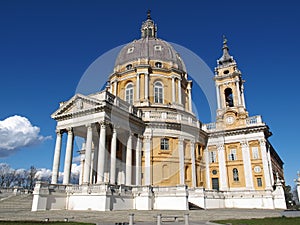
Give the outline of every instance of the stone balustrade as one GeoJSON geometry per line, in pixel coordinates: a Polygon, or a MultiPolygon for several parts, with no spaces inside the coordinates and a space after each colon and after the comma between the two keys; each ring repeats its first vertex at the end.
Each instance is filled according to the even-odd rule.
{"type": "Polygon", "coordinates": [[[146,111],[144,110],[142,114],[142,118],[143,120],[148,122],[149,121],[168,122],[171,123],[179,123],[192,126],[199,128],[201,128],[201,124],[194,116],[186,114],[180,112],[176,112],[158,111],[146,111]]]}

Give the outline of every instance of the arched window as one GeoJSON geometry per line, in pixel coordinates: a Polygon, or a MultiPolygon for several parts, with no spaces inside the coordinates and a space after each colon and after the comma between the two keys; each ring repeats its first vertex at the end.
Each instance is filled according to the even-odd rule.
{"type": "Polygon", "coordinates": [[[155,67],[160,68],[162,68],[162,63],[160,62],[156,62],[155,65],[155,67]]]}
{"type": "Polygon", "coordinates": [[[127,66],[126,64],[126,70],[128,70],[132,69],[132,64],[128,64],[127,66]]]}
{"type": "Polygon", "coordinates": [[[239,179],[238,169],[234,168],[233,171],[233,179],[236,183],[237,181],[238,183],[239,179]]]}
{"type": "Polygon", "coordinates": [[[162,83],[158,82],[157,81],[154,85],[154,102],[157,103],[163,103],[163,87],[162,83]]]}
{"type": "Polygon", "coordinates": [[[125,91],[125,101],[130,104],[133,104],[133,85],[134,84],[131,83],[127,84],[125,91]]]}
{"type": "Polygon", "coordinates": [[[225,94],[226,106],[233,107],[234,105],[233,98],[232,89],[230,88],[226,88],[225,90],[225,94]]]}

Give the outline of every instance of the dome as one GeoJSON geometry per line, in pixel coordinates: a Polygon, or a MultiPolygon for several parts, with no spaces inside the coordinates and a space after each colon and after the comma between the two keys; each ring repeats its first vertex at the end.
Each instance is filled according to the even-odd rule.
{"type": "Polygon", "coordinates": [[[182,71],[186,72],[185,66],[180,56],[171,45],[167,42],[161,39],[152,37],[154,38],[142,38],[138,40],[135,40],[122,48],[117,57],[115,62],[115,66],[122,65],[134,61],[138,61],[138,59],[147,59],[156,61],[167,62],[171,63],[173,67],[182,71]]]}
{"type": "Polygon", "coordinates": [[[135,40],[124,47],[122,49],[118,55],[115,62],[115,67],[124,65],[130,62],[135,61],[139,62],[139,59],[143,59],[144,63],[146,58],[149,64],[149,60],[161,62],[166,62],[171,64],[171,68],[174,68],[186,72],[185,66],[180,56],[171,45],[167,42],[161,39],[157,38],[157,27],[154,22],[151,18],[150,11],[148,11],[147,20],[143,22],[141,29],[141,39],[135,40]]]}

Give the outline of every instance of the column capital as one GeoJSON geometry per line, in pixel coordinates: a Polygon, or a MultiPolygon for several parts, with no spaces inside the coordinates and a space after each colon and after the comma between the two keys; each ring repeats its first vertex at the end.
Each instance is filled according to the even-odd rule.
{"type": "Polygon", "coordinates": [[[242,148],[246,148],[249,147],[248,141],[246,140],[244,140],[240,142],[242,148]]]}
{"type": "Polygon", "coordinates": [[[264,139],[259,139],[260,146],[265,146],[266,144],[266,140],[264,139]]]}
{"type": "Polygon", "coordinates": [[[110,124],[106,121],[100,121],[98,122],[100,126],[100,128],[104,129],[110,124]]]}
{"type": "Polygon", "coordinates": [[[85,125],[87,129],[91,129],[95,126],[94,125],[93,123],[89,123],[85,125]]]}
{"type": "Polygon", "coordinates": [[[190,145],[195,145],[195,140],[190,140],[190,145]]]}
{"type": "Polygon", "coordinates": [[[62,132],[64,131],[60,129],[56,129],[55,131],[57,135],[60,134],[64,133],[62,132]]]}
{"type": "Polygon", "coordinates": [[[73,128],[72,127],[68,127],[67,129],[66,127],[66,131],[69,133],[67,134],[73,133],[73,128]]]}
{"type": "Polygon", "coordinates": [[[184,138],[180,137],[178,138],[178,142],[181,146],[183,144],[184,138]]]}
{"type": "Polygon", "coordinates": [[[218,145],[217,143],[217,150],[219,151],[224,150],[224,144],[223,143],[219,143],[218,145]]]}

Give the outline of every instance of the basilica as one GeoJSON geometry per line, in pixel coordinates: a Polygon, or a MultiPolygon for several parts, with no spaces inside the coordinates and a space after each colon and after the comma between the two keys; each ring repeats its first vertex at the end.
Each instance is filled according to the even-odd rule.
{"type": "Polygon", "coordinates": [[[222,56],[217,62],[213,79],[216,87],[217,107],[215,122],[204,124],[194,114],[192,104],[192,81],[189,76],[184,62],[171,44],[157,37],[157,27],[148,11],[147,19],[142,23],[140,38],[129,43],[122,48],[115,60],[115,65],[104,90],[89,95],[77,94],[70,99],[61,103],[58,109],[52,114],[52,118],[57,121],[56,132],[56,142],[54,151],[52,177],[51,183],[37,182],[34,191],[32,211],[61,209],[72,210],[91,210],[102,211],[135,209],[136,210],[188,210],[191,206],[204,209],[217,208],[243,208],[286,209],[283,187],[283,163],[268,139],[271,135],[269,128],[262,120],[260,115],[250,116],[246,108],[244,82],[242,75],[235,60],[230,54],[226,39],[223,40],[222,56]],[[84,142],[79,152],[81,171],[78,184],[70,184],[71,168],[74,153],[74,137],[83,137],[84,142]],[[59,169],[63,162],[63,183],[58,182],[59,169]],[[66,137],[66,146],[62,152],[62,139],[66,137]]]}

